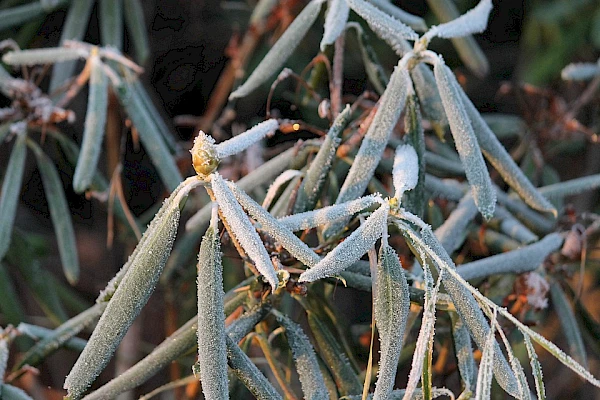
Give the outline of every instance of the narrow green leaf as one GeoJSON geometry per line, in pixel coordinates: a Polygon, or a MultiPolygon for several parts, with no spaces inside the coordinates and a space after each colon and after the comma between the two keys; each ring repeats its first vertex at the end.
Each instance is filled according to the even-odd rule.
{"type": "Polygon", "coordinates": [[[223,276],[217,214],[215,209],[211,222],[202,241],[198,258],[197,276],[198,312],[197,334],[198,338],[198,362],[202,379],[202,391],[207,399],[229,399],[227,371],[227,353],[225,337],[225,320],[224,307],[223,276]]]}
{"type": "Polygon", "coordinates": [[[542,215],[537,211],[529,207],[525,202],[520,199],[514,198],[510,196],[497,187],[496,189],[497,197],[499,202],[515,217],[524,223],[529,228],[538,233],[547,233],[552,231],[557,221],[542,215]]]}
{"type": "Polygon", "coordinates": [[[104,72],[102,63],[98,56],[92,56],[90,61],[91,65],[87,109],[82,144],[73,179],[73,187],[76,193],[82,193],[90,186],[96,170],[100,153],[102,150],[102,140],[104,136],[108,103],[108,79],[104,72]]]}
{"type": "Polygon", "coordinates": [[[71,285],[75,285],[79,278],[79,265],[77,248],[75,235],[72,223],[70,210],[65,195],[61,179],[52,161],[35,142],[29,141],[30,148],[33,150],[41,177],[54,229],[62,264],[64,274],[71,285]]]}
{"type": "Polygon", "coordinates": [[[317,345],[320,350],[318,353],[324,360],[331,372],[338,388],[339,392],[343,395],[357,394],[362,392],[362,385],[351,364],[346,355],[327,326],[311,311],[307,311],[308,321],[313,336],[317,345]]]}
{"type": "Polygon", "coordinates": [[[588,191],[597,189],[600,185],[600,174],[596,174],[552,184],[538,188],[538,190],[546,199],[553,200],[562,199],[566,197],[576,195],[588,191]]]}
{"type": "Polygon", "coordinates": [[[19,322],[23,321],[25,317],[23,309],[19,300],[19,296],[14,286],[11,278],[5,265],[0,262],[0,311],[5,322],[16,326],[19,322]]]}
{"type": "Polygon", "coordinates": [[[288,342],[293,354],[294,360],[299,376],[303,393],[303,398],[309,400],[317,400],[329,398],[328,391],[322,374],[319,365],[315,352],[308,338],[305,334],[300,326],[292,321],[284,315],[276,310],[270,311],[275,315],[278,321],[285,329],[288,342]]]}
{"type": "MultiPolygon", "coordinates": [[[[371,123],[337,198],[336,204],[344,203],[362,196],[378,165],[393,130],[404,107],[410,83],[410,78],[408,72],[404,67],[401,61],[392,74],[390,82],[379,102],[379,107],[371,123]]],[[[346,220],[329,225],[325,228],[323,235],[327,238],[340,232],[346,220]]]]}
{"type": "MultiPolygon", "coordinates": [[[[85,328],[93,323],[101,315],[107,304],[96,304],[82,313],[70,319],[54,330],[47,336],[38,342],[25,354],[20,362],[14,366],[13,370],[17,370],[26,365],[37,366],[49,356],[78,334],[85,328]]],[[[25,332],[28,328],[26,324],[18,326],[18,330],[25,332]]]]}
{"type": "Polygon", "coordinates": [[[138,131],[141,140],[165,186],[171,191],[183,180],[175,161],[163,139],[158,127],[154,124],[151,116],[138,96],[136,96],[133,88],[126,83],[124,83],[115,88],[119,99],[138,131]]]}
{"type": "Polygon", "coordinates": [[[488,160],[500,174],[507,184],[511,186],[528,205],[537,210],[545,212],[551,212],[556,216],[556,209],[548,201],[544,196],[539,193],[519,168],[491,130],[483,120],[481,116],[466,94],[460,88],[459,90],[463,104],[469,117],[479,144],[483,153],[488,160]]]}
{"type": "Polygon", "coordinates": [[[492,326],[487,336],[483,350],[477,380],[475,395],[475,400],[489,400],[491,395],[491,387],[493,374],[494,352],[495,339],[494,330],[495,326],[492,322],[492,326]]]}
{"type": "Polygon", "coordinates": [[[571,305],[561,287],[557,282],[553,282],[550,286],[550,291],[553,307],[557,315],[566,338],[569,345],[570,352],[575,360],[588,369],[587,360],[587,355],[579,325],[576,319],[571,305]]]}
{"type": "Polygon", "coordinates": [[[12,230],[16,214],[21,188],[21,183],[25,166],[26,154],[26,134],[18,135],[12,150],[8,164],[5,172],[0,195],[0,260],[4,257],[9,248],[12,230]]]}
{"type": "Polygon", "coordinates": [[[379,399],[387,399],[391,393],[394,385],[398,363],[403,344],[410,304],[409,287],[402,266],[396,253],[389,245],[382,245],[379,256],[376,292],[374,300],[374,311],[381,344],[378,378],[375,391],[374,398],[379,399]]]}
{"type": "Polygon", "coordinates": [[[0,394],[3,400],[33,400],[33,398],[28,395],[25,391],[17,387],[7,384],[2,383],[0,386],[0,394]]]}
{"type": "Polygon", "coordinates": [[[61,7],[68,0],[57,0],[52,2],[50,8],[47,1],[36,1],[26,4],[3,10],[0,11],[0,31],[4,31],[14,27],[21,27],[27,22],[51,12],[56,8],[61,7]]]}
{"type": "Polygon", "coordinates": [[[136,56],[136,61],[140,64],[144,64],[149,56],[150,51],[146,29],[147,25],[144,18],[142,3],[138,0],[124,0],[124,9],[125,21],[128,32],[133,42],[134,49],[136,56]]]}
{"type": "MultiPolygon", "coordinates": [[[[22,334],[26,335],[34,340],[43,340],[55,334],[55,330],[47,328],[41,326],[33,325],[26,323],[21,323],[17,325],[17,330],[22,334]]],[[[66,349],[71,350],[78,352],[81,352],[87,343],[87,340],[76,337],[71,337],[73,338],[67,340],[62,346],[66,349]]],[[[98,317],[99,315],[102,313],[98,313],[98,317]]]]}
{"type": "Polygon", "coordinates": [[[310,282],[337,274],[347,268],[363,256],[375,243],[382,235],[387,228],[387,219],[389,211],[389,205],[383,203],[371,216],[345,240],[339,244],[318,263],[308,270],[302,273],[299,278],[299,282],[310,282]]]}
{"type": "Polygon", "coordinates": [[[340,136],[347,124],[351,116],[352,111],[348,104],[343,111],[337,116],[320,147],[319,151],[310,165],[303,180],[298,193],[294,207],[294,214],[314,209],[316,205],[334,160],[337,148],[341,141],[340,136]]]}
{"type": "Polygon", "coordinates": [[[343,31],[348,18],[349,12],[350,9],[346,0],[330,0],[328,4],[324,28],[324,33],[320,44],[320,48],[323,53],[327,46],[333,44],[343,31]]]}
{"type": "Polygon", "coordinates": [[[502,206],[497,206],[495,212],[494,217],[489,226],[495,226],[494,220],[496,220],[500,231],[510,237],[524,244],[529,244],[538,241],[539,237],[531,231],[502,206]]]}
{"type": "Polygon", "coordinates": [[[88,55],[87,50],[78,48],[67,48],[58,47],[54,48],[47,48],[27,50],[13,51],[6,53],[2,58],[3,62],[9,65],[19,65],[32,66],[40,64],[50,64],[60,62],[71,61],[81,59],[85,59],[88,55]]]}
{"type": "MultiPolygon", "coordinates": [[[[67,40],[73,40],[82,41],[84,37],[95,1],[72,1],[69,7],[69,10],[65,22],[62,26],[60,44],[62,45],[67,40]]],[[[54,65],[49,87],[50,94],[55,91],[65,83],[68,79],[72,77],[76,66],[76,61],[68,61],[54,65]]]]}
{"type": "Polygon", "coordinates": [[[279,39],[272,47],[266,55],[244,83],[228,96],[230,100],[243,97],[249,94],[272,77],[276,73],[277,73],[294,51],[319,15],[323,0],[311,0],[308,4],[289,26],[279,39]]]}
{"type": "Polygon", "coordinates": [[[237,344],[227,337],[227,343],[228,359],[229,365],[238,378],[258,400],[277,400],[283,398],[277,392],[267,379],[245,353],[241,350],[237,344]]]}
{"type": "Polygon", "coordinates": [[[547,256],[551,253],[558,250],[563,243],[563,239],[561,235],[556,232],[545,237],[541,240],[537,242],[515,250],[499,254],[461,265],[457,268],[457,272],[466,280],[482,278],[495,274],[511,273],[512,274],[519,274],[531,271],[539,267],[547,256]]]}
{"type": "Polygon", "coordinates": [[[434,197],[438,197],[452,201],[458,201],[462,199],[465,193],[467,187],[454,180],[447,179],[443,180],[429,174],[426,174],[425,181],[425,186],[428,192],[434,197]]]}
{"type": "Polygon", "coordinates": [[[230,183],[230,188],[242,207],[260,224],[262,229],[268,233],[284,247],[290,254],[309,267],[313,267],[320,261],[320,257],[301,240],[288,228],[276,219],[245,193],[234,184],[230,183]]]}
{"type": "Polygon", "coordinates": [[[252,145],[264,138],[272,135],[279,128],[279,122],[275,119],[269,119],[258,124],[244,132],[216,145],[216,148],[219,159],[237,154],[245,150],[252,145]]]}
{"type": "Polygon", "coordinates": [[[459,154],[472,190],[475,203],[485,219],[489,219],[493,216],[496,200],[496,194],[493,187],[474,132],[461,97],[462,92],[451,70],[440,60],[434,65],[434,73],[441,97],[448,119],[456,148],[459,154]]]}
{"type": "Polygon", "coordinates": [[[526,333],[522,332],[523,333],[525,345],[529,356],[534,378],[538,400],[546,400],[545,386],[544,386],[542,369],[533,345],[530,338],[526,333]]]}
{"type": "Polygon", "coordinates": [[[64,385],[72,399],[79,399],[90,385],[109,362],[116,348],[152,293],[168,257],[176,234],[180,215],[180,205],[194,187],[200,184],[196,177],[192,177],[183,182],[180,186],[181,190],[177,190],[166,200],[161,209],[144,234],[134,253],[135,257],[128,262],[129,266],[125,271],[122,279],[115,290],[86,347],[80,356],[67,377],[64,385]]]}
{"type": "Polygon", "coordinates": [[[389,79],[381,64],[375,51],[371,45],[368,36],[364,31],[360,24],[353,22],[349,22],[346,26],[347,29],[354,28],[356,32],[359,46],[363,62],[367,76],[376,91],[380,96],[385,91],[385,87],[388,85],[389,79]]]}
{"type": "Polygon", "coordinates": [[[258,271],[266,278],[274,292],[278,285],[279,280],[270,258],[258,234],[240,205],[236,200],[235,196],[224,180],[217,172],[211,175],[211,185],[215,198],[223,217],[228,223],[233,232],[228,232],[235,237],[254,263],[258,271]]]}
{"type": "Polygon", "coordinates": [[[421,217],[423,217],[426,203],[425,194],[425,142],[424,131],[422,125],[422,119],[417,97],[415,95],[408,96],[404,123],[406,135],[405,136],[407,143],[413,147],[417,156],[417,160],[418,173],[416,186],[411,190],[404,194],[402,201],[403,207],[421,217]]]}
{"type": "Polygon", "coordinates": [[[123,0],[99,0],[99,18],[101,42],[103,46],[109,46],[122,51],[123,41],[123,0]]]}

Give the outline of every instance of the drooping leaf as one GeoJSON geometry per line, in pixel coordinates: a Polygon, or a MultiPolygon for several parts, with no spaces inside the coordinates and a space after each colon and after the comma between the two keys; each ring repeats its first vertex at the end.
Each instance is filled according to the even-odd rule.
{"type": "Polygon", "coordinates": [[[462,245],[462,241],[465,237],[463,233],[476,216],[477,210],[471,192],[468,192],[461,200],[456,207],[450,214],[444,223],[434,231],[437,238],[446,251],[451,254],[455,251],[462,245]]]}
{"type": "Polygon", "coordinates": [[[404,123],[406,134],[405,139],[415,150],[417,157],[417,180],[415,188],[404,194],[402,201],[405,208],[419,216],[422,217],[424,212],[426,203],[425,194],[425,140],[424,131],[422,125],[422,119],[417,97],[413,95],[408,97],[404,123]]]}
{"type": "Polygon", "coordinates": [[[21,183],[25,166],[26,152],[26,135],[22,134],[17,137],[13,147],[7,167],[4,175],[0,197],[0,260],[4,257],[9,248],[11,237],[12,229],[16,215],[17,207],[19,199],[21,183]]]}
{"type": "Polygon", "coordinates": [[[533,373],[536,388],[536,392],[539,400],[545,400],[546,396],[542,370],[538,358],[531,340],[527,334],[523,333],[524,341],[530,361],[533,373]]]}
{"type": "Polygon", "coordinates": [[[429,119],[438,135],[443,135],[443,128],[447,126],[448,122],[435,80],[433,73],[428,65],[420,64],[411,70],[410,74],[425,118],[429,119]]]}
{"type": "Polygon", "coordinates": [[[106,121],[108,102],[108,79],[103,70],[102,63],[98,56],[92,56],[89,61],[91,66],[90,71],[89,91],[86,116],[82,143],[77,164],[73,178],[73,187],[76,193],[83,193],[90,185],[95,173],[102,148],[102,141],[104,136],[106,121]]]}
{"type": "MultiPolygon", "coordinates": [[[[65,22],[62,27],[60,43],[63,44],[67,40],[75,40],[82,41],[90,18],[94,3],[93,1],[72,1],[65,22]]],[[[54,65],[49,87],[49,92],[52,93],[62,86],[66,81],[72,77],[75,69],[76,61],[69,61],[54,65]]]]}
{"type": "Polygon", "coordinates": [[[78,254],[75,235],[72,223],[70,210],[65,195],[61,179],[53,163],[37,144],[31,141],[29,144],[35,155],[39,172],[41,176],[44,189],[55,233],[64,274],[67,279],[72,285],[76,284],[79,278],[79,267],[78,254]]]}
{"type": "Polygon", "coordinates": [[[444,107],[446,112],[456,148],[459,154],[473,193],[473,197],[479,210],[486,219],[490,219],[494,213],[496,194],[493,187],[474,132],[460,94],[462,92],[451,70],[441,60],[435,64],[434,73],[444,107]]]}
{"type": "Polygon", "coordinates": [[[119,100],[138,131],[141,141],[149,155],[164,185],[172,192],[183,179],[172,156],[163,139],[161,134],[156,125],[152,123],[152,118],[138,97],[133,92],[133,88],[126,83],[123,83],[115,88],[119,100]]]}
{"type": "Polygon", "coordinates": [[[383,11],[399,20],[413,29],[422,32],[426,30],[427,26],[424,20],[420,17],[409,13],[397,7],[391,2],[384,0],[367,0],[371,3],[383,11]]]}
{"type": "Polygon", "coordinates": [[[79,399],[90,385],[109,362],[116,348],[152,293],[168,257],[176,234],[180,215],[180,206],[192,189],[201,183],[193,176],[181,184],[181,190],[176,190],[165,202],[144,234],[134,253],[135,257],[128,262],[129,266],[125,270],[115,290],[86,347],[79,357],[65,381],[64,387],[68,390],[68,395],[73,399],[79,399]]]}
{"type": "Polygon", "coordinates": [[[18,292],[16,290],[13,284],[12,279],[9,275],[7,268],[4,264],[0,262],[0,311],[2,314],[5,321],[15,326],[20,322],[24,320],[25,316],[23,309],[19,300],[18,292]]]}
{"type": "Polygon", "coordinates": [[[389,78],[380,63],[376,53],[370,43],[367,35],[359,23],[351,22],[346,25],[346,29],[354,28],[356,32],[359,46],[366,74],[378,95],[382,95],[389,81],[389,78]]]}
{"type": "Polygon", "coordinates": [[[325,50],[326,46],[333,44],[335,41],[344,30],[349,13],[349,7],[346,0],[330,0],[328,3],[327,11],[324,28],[324,33],[320,45],[321,52],[325,50]]]}
{"type": "Polygon", "coordinates": [[[487,336],[485,343],[478,373],[475,395],[475,400],[488,400],[491,396],[491,389],[493,373],[494,353],[494,346],[495,342],[494,331],[495,326],[492,322],[492,326],[487,336]]]}
{"type": "Polygon", "coordinates": [[[557,282],[553,282],[550,286],[550,293],[552,301],[552,305],[557,315],[566,338],[569,345],[569,349],[574,359],[586,368],[588,368],[587,359],[587,355],[579,325],[575,317],[572,307],[567,298],[563,290],[557,282]]]}
{"type": "Polygon", "coordinates": [[[430,38],[434,37],[447,38],[461,37],[482,32],[486,29],[489,15],[493,7],[491,0],[481,0],[478,5],[461,16],[449,22],[432,27],[425,35],[425,37],[430,38]]]}
{"type": "Polygon", "coordinates": [[[245,82],[232,93],[230,94],[229,99],[232,100],[238,98],[244,97],[253,91],[265,82],[281,69],[286,60],[289,58],[318,16],[323,2],[322,0],[311,0],[308,4],[289,26],[285,32],[273,46],[245,82]]]}
{"type": "Polygon", "coordinates": [[[124,0],[124,13],[126,26],[133,43],[136,61],[140,64],[144,64],[150,54],[150,50],[148,40],[148,36],[146,30],[147,25],[144,18],[142,3],[138,0],[124,0]]]}
{"type": "Polygon", "coordinates": [[[198,362],[202,379],[202,390],[206,398],[213,399],[228,399],[229,395],[227,371],[227,351],[226,344],[223,281],[223,276],[219,235],[218,230],[218,218],[215,209],[210,225],[202,241],[198,258],[197,272],[198,316],[197,330],[198,342],[198,362]]]}
{"type": "Polygon", "coordinates": [[[468,330],[459,315],[455,312],[451,312],[450,315],[452,323],[452,332],[454,347],[454,351],[458,362],[458,366],[462,382],[464,383],[463,390],[471,392],[475,389],[476,377],[476,369],[470,335],[468,330]]]}
{"type": "Polygon", "coordinates": [[[270,258],[258,234],[248,218],[237,201],[234,194],[223,179],[218,173],[214,173],[211,180],[213,192],[222,214],[222,216],[227,222],[232,231],[229,233],[235,237],[251,259],[255,264],[257,269],[267,280],[271,286],[273,291],[277,288],[278,282],[278,278],[270,258]]]}
{"type": "Polygon", "coordinates": [[[397,254],[389,245],[383,245],[380,250],[378,266],[376,293],[374,301],[374,310],[376,323],[379,332],[381,347],[378,378],[376,385],[374,398],[387,399],[392,391],[395,380],[398,362],[402,348],[410,304],[409,287],[397,254]]]}

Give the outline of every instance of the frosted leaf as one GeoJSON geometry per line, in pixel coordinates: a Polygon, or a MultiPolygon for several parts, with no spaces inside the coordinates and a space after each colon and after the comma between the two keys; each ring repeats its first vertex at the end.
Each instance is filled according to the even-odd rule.
{"type": "Polygon", "coordinates": [[[541,400],[545,400],[546,396],[544,383],[542,369],[537,356],[536,352],[529,336],[525,333],[521,332],[524,337],[524,342],[526,346],[527,352],[529,357],[535,383],[537,396],[541,400]]]}
{"type": "Polygon", "coordinates": [[[451,70],[440,60],[434,65],[434,73],[444,108],[446,112],[457,151],[465,168],[467,178],[471,186],[475,203],[485,219],[489,219],[493,216],[496,199],[496,194],[493,187],[472,126],[461,98],[460,92],[462,92],[451,70]]]}
{"type": "MultiPolygon", "coordinates": [[[[357,198],[363,195],[381,159],[392,132],[404,107],[410,83],[410,78],[407,70],[399,64],[392,74],[390,82],[380,100],[378,108],[343,184],[335,204],[343,203],[357,198]]],[[[340,231],[343,227],[345,220],[326,226],[323,234],[326,238],[340,231]]]]}
{"type": "Polygon", "coordinates": [[[552,204],[542,195],[538,192],[505,149],[491,130],[463,90],[458,87],[462,102],[471,121],[475,135],[487,160],[492,164],[502,177],[506,183],[511,186],[528,205],[535,209],[540,211],[551,212],[556,216],[556,210],[552,204]]]}
{"type": "Polygon", "coordinates": [[[273,314],[276,316],[277,320],[285,329],[288,342],[293,354],[294,360],[301,384],[303,393],[303,398],[309,400],[316,400],[327,399],[329,396],[320,368],[315,352],[308,338],[303,331],[300,325],[296,324],[280,312],[273,310],[273,314]]]}
{"type": "Polygon", "coordinates": [[[486,277],[495,274],[511,273],[512,274],[519,274],[531,271],[539,267],[547,256],[551,253],[558,250],[563,243],[563,239],[561,235],[556,232],[545,237],[541,240],[537,242],[519,249],[499,254],[461,265],[457,269],[458,273],[466,280],[476,279],[486,277]]]}
{"type": "Polygon", "coordinates": [[[275,119],[269,119],[258,124],[244,132],[216,145],[217,153],[220,159],[242,152],[252,145],[266,137],[271,136],[279,128],[279,122],[275,119]]]}
{"type": "Polygon", "coordinates": [[[392,173],[395,192],[394,198],[401,199],[404,192],[410,190],[414,189],[417,184],[419,175],[419,160],[415,149],[410,145],[400,145],[396,149],[392,173]]]}
{"type": "MultiPolygon", "coordinates": [[[[3,383],[3,379],[5,374],[9,356],[9,351],[8,344],[5,338],[1,337],[0,340],[0,385],[3,383]]],[[[5,335],[4,331],[0,327],[0,335],[5,335]]]]}
{"type": "Polygon", "coordinates": [[[267,379],[245,353],[241,350],[237,344],[227,337],[227,342],[228,362],[232,371],[237,377],[257,399],[266,400],[283,400],[267,379]]]}
{"type": "Polygon", "coordinates": [[[232,231],[229,233],[234,236],[253,262],[254,262],[257,269],[267,280],[271,286],[273,291],[277,288],[278,282],[278,277],[268,254],[258,234],[250,222],[239,203],[237,202],[233,193],[220,175],[216,173],[212,175],[212,188],[216,200],[222,213],[223,218],[227,221],[232,231]]]}
{"type": "Polygon", "coordinates": [[[539,237],[531,231],[502,206],[497,206],[495,211],[494,218],[495,219],[499,220],[499,228],[501,232],[523,244],[529,244],[538,241],[539,237]]]}
{"type": "Polygon", "coordinates": [[[461,200],[456,207],[450,214],[444,223],[440,227],[435,230],[435,235],[448,254],[451,254],[459,248],[465,238],[465,232],[467,231],[467,227],[474,219],[477,214],[477,210],[471,194],[469,191],[461,200]]]}
{"type": "Polygon", "coordinates": [[[282,186],[294,178],[302,175],[302,172],[294,169],[290,169],[281,173],[273,182],[269,187],[262,204],[262,208],[269,209],[279,190],[282,186]]]}
{"type": "Polygon", "coordinates": [[[411,70],[410,75],[421,106],[424,116],[434,124],[437,129],[442,129],[448,125],[448,122],[438,90],[433,73],[428,65],[421,63],[411,70]]]}
{"type": "Polygon", "coordinates": [[[463,198],[466,189],[466,185],[463,185],[453,179],[441,179],[433,175],[427,174],[425,176],[425,186],[427,190],[432,196],[454,201],[458,201],[463,198]]]}
{"type": "MultiPolygon", "coordinates": [[[[569,353],[582,365],[588,369],[587,355],[581,331],[571,304],[558,282],[554,282],[549,286],[553,308],[556,313],[566,340],[569,345],[569,353]]],[[[546,287],[546,292],[548,283],[544,280],[546,287]]]]}
{"type": "Polygon", "coordinates": [[[392,4],[392,2],[385,0],[367,0],[372,4],[383,11],[388,14],[417,31],[421,31],[422,32],[426,30],[427,26],[424,20],[420,17],[409,13],[392,4]]]}
{"type": "Polygon", "coordinates": [[[325,207],[317,210],[309,211],[279,218],[278,221],[292,231],[297,231],[309,229],[327,224],[340,219],[349,217],[374,205],[383,201],[379,195],[369,195],[348,202],[325,207]]]}
{"type": "Polygon", "coordinates": [[[306,175],[297,194],[296,202],[294,206],[294,213],[296,213],[314,209],[321,191],[336,155],[336,151],[341,141],[340,135],[347,124],[352,112],[351,107],[347,104],[343,111],[337,116],[323,141],[317,154],[307,170],[306,175]]]}
{"type": "Polygon", "coordinates": [[[230,94],[229,99],[230,100],[246,96],[271,78],[274,74],[278,72],[297,47],[318,16],[323,2],[322,0],[311,0],[308,4],[289,26],[283,34],[257,66],[245,82],[232,93],[230,94]]]}
{"type": "Polygon", "coordinates": [[[234,343],[238,343],[252,331],[256,325],[266,317],[269,311],[270,306],[261,303],[257,305],[243,314],[229,325],[226,330],[228,336],[234,343]]]}
{"type": "Polygon", "coordinates": [[[562,199],[568,196],[576,195],[586,191],[594,190],[600,187],[600,174],[596,174],[557,183],[538,188],[538,192],[542,194],[546,199],[553,200],[562,199]]]}
{"type": "Polygon", "coordinates": [[[218,219],[213,217],[202,241],[198,257],[197,274],[198,315],[197,324],[198,352],[198,362],[202,379],[202,390],[205,397],[212,399],[229,399],[229,393],[227,373],[227,355],[225,339],[225,323],[223,281],[220,244],[218,229],[218,219]]]}
{"type": "Polygon", "coordinates": [[[495,342],[494,331],[495,326],[492,322],[492,326],[486,338],[479,369],[476,388],[475,397],[476,400],[486,400],[490,399],[491,393],[491,388],[493,373],[492,374],[494,359],[494,346],[495,342]]]}
{"type": "MultiPolygon", "coordinates": [[[[530,399],[529,395],[531,392],[522,366],[519,360],[514,354],[513,350],[509,341],[497,320],[497,310],[493,310],[493,323],[502,340],[507,353],[510,364],[514,374],[516,376],[519,390],[519,398],[524,399],[530,399]]],[[[488,314],[492,311],[488,310],[488,314]]]]}
{"type": "Polygon", "coordinates": [[[182,200],[186,198],[190,191],[199,184],[198,178],[193,177],[183,182],[165,202],[144,234],[132,256],[128,262],[129,266],[125,271],[121,281],[115,283],[118,285],[90,338],[87,345],[79,357],[65,381],[64,387],[73,399],[79,399],[85,391],[109,362],[116,348],[152,293],[169,255],[176,235],[180,214],[180,205],[182,200]]]}
{"type": "Polygon", "coordinates": [[[88,98],[88,102],[84,127],[84,133],[81,148],[73,178],[73,188],[76,193],[82,193],[89,187],[96,171],[98,161],[102,147],[102,140],[104,136],[108,103],[108,79],[103,70],[103,66],[98,56],[92,56],[89,61],[90,65],[90,74],[88,98]]]}
{"type": "Polygon", "coordinates": [[[460,17],[449,22],[432,27],[424,36],[429,39],[434,37],[447,38],[461,37],[482,32],[486,29],[489,15],[493,7],[491,0],[481,0],[478,5],[461,16],[460,17]]]}
{"type": "Polygon", "coordinates": [[[412,29],[403,23],[364,0],[347,0],[350,8],[365,20],[369,26],[377,35],[391,46],[397,52],[403,52],[404,47],[403,40],[418,40],[418,35],[412,29]]]}
{"type": "Polygon", "coordinates": [[[380,250],[379,256],[376,291],[374,302],[374,310],[381,346],[378,378],[375,391],[374,398],[387,399],[392,391],[394,385],[399,357],[403,346],[403,340],[407,324],[407,320],[410,304],[409,287],[397,254],[389,245],[383,245],[380,250]]]}
{"type": "Polygon", "coordinates": [[[458,366],[461,378],[464,383],[464,390],[473,391],[476,380],[476,369],[470,335],[468,330],[461,318],[456,312],[449,312],[452,323],[452,333],[454,345],[454,351],[458,362],[458,366]]]}
{"type": "Polygon", "coordinates": [[[600,75],[600,63],[573,63],[566,66],[561,72],[561,78],[564,80],[568,80],[585,81],[590,80],[600,75]]]}
{"type": "Polygon", "coordinates": [[[375,243],[381,236],[387,225],[387,218],[389,211],[389,206],[383,203],[368,219],[347,238],[339,244],[324,258],[320,262],[310,269],[304,272],[300,275],[299,282],[310,282],[333,275],[344,270],[351,265],[366,253],[375,243]]]}
{"type": "Polygon", "coordinates": [[[349,15],[349,7],[346,0],[329,0],[328,5],[324,28],[324,33],[320,45],[321,52],[325,50],[326,46],[333,44],[343,31],[349,15]]]}
{"type": "Polygon", "coordinates": [[[54,63],[75,60],[84,59],[88,57],[88,51],[80,48],[65,48],[59,47],[57,48],[49,48],[28,50],[14,51],[5,54],[2,58],[3,62],[9,65],[22,65],[29,66],[54,63]]]}
{"type": "Polygon", "coordinates": [[[230,187],[235,197],[241,205],[261,226],[261,227],[283,246],[289,253],[308,267],[312,267],[320,261],[320,257],[301,240],[288,228],[276,219],[251,198],[234,184],[230,183],[230,187]]]}
{"type": "MultiPolygon", "coordinates": [[[[295,148],[291,148],[266,162],[256,169],[236,182],[241,189],[249,191],[270,181],[279,175],[288,165],[296,150],[295,148]]],[[[210,205],[207,205],[194,214],[188,221],[185,227],[187,231],[198,229],[203,225],[207,223],[210,217],[210,205]]]]}

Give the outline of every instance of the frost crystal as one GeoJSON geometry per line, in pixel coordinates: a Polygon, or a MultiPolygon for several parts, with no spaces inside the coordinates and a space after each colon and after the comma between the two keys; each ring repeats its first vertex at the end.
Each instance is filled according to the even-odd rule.
{"type": "Polygon", "coordinates": [[[414,148],[410,145],[400,145],[396,149],[392,173],[396,199],[400,199],[405,191],[412,190],[416,185],[418,181],[419,163],[417,154],[414,148]]]}

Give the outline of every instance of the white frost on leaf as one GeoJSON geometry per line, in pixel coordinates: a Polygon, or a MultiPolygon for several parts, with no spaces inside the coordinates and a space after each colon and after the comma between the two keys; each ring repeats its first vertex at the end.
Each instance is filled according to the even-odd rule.
{"type": "Polygon", "coordinates": [[[324,28],[324,34],[320,44],[321,51],[324,51],[327,45],[333,44],[345,28],[345,26],[349,13],[349,7],[346,0],[330,0],[328,4],[327,14],[326,16],[324,28]]]}
{"type": "Polygon", "coordinates": [[[487,26],[489,15],[493,7],[491,0],[481,0],[478,5],[461,16],[451,21],[432,27],[424,36],[429,39],[434,37],[447,38],[463,37],[469,35],[483,32],[487,26]]]}
{"type": "Polygon", "coordinates": [[[226,183],[220,175],[216,173],[212,175],[212,188],[216,200],[222,213],[223,217],[228,223],[232,231],[230,233],[234,236],[250,258],[254,262],[257,269],[267,280],[275,292],[278,284],[278,277],[268,254],[258,234],[240,205],[236,200],[234,195],[226,183]]]}
{"type": "Polygon", "coordinates": [[[242,152],[257,142],[268,136],[270,136],[278,129],[279,125],[278,121],[275,119],[269,119],[269,120],[261,122],[250,129],[234,137],[216,145],[217,153],[220,159],[242,152]]]}
{"type": "Polygon", "coordinates": [[[336,247],[314,267],[306,271],[300,275],[299,282],[311,282],[316,280],[334,275],[344,270],[363,256],[375,243],[382,235],[386,226],[389,209],[388,204],[382,204],[358,229],[336,247]]]}
{"type": "Polygon", "coordinates": [[[419,163],[418,157],[416,151],[412,146],[407,144],[399,146],[396,149],[392,173],[393,175],[393,182],[395,190],[395,198],[400,199],[405,191],[412,190],[416,185],[418,181],[419,163]]]}
{"type": "Polygon", "coordinates": [[[567,80],[586,81],[600,75],[600,63],[573,63],[566,66],[561,72],[561,77],[563,80],[567,80]]]}

